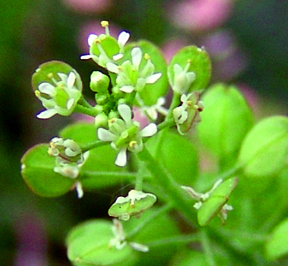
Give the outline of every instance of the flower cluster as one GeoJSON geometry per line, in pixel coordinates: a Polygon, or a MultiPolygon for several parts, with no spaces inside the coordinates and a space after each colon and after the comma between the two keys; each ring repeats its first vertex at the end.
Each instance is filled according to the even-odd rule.
{"type": "Polygon", "coordinates": [[[157,127],[155,123],[151,123],[140,131],[140,126],[138,122],[132,120],[132,113],[131,109],[128,105],[124,104],[120,104],[118,107],[118,111],[122,119],[118,118],[113,118],[108,121],[109,130],[102,128],[98,128],[98,136],[99,140],[107,142],[111,142],[111,147],[116,150],[119,151],[115,161],[115,164],[119,166],[125,166],[127,162],[127,150],[133,152],[141,152],[143,148],[143,144],[142,137],[149,137],[155,135],[157,131],[157,127]]]}
{"type": "Polygon", "coordinates": [[[38,90],[35,90],[36,97],[42,102],[42,104],[47,110],[44,111],[37,115],[38,118],[45,119],[49,118],[55,115],[55,114],[59,114],[65,116],[69,116],[73,111],[77,103],[81,96],[81,91],[75,86],[76,78],[76,74],[72,70],[68,75],[61,73],[57,73],[61,81],[57,81],[51,74],[51,80],[53,84],[46,82],[39,83],[38,90]]]}

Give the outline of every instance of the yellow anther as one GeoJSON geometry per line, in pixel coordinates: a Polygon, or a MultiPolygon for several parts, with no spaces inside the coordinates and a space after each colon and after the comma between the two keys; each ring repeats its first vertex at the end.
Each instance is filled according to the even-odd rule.
{"type": "Polygon", "coordinates": [[[35,93],[36,97],[40,97],[41,95],[40,91],[39,90],[35,90],[35,93]]]}
{"type": "Polygon", "coordinates": [[[134,149],[137,144],[137,142],[135,141],[130,141],[129,143],[129,147],[132,149],[134,149]]]}
{"type": "Polygon", "coordinates": [[[150,56],[146,53],[145,52],[144,57],[146,60],[150,60],[151,59],[150,56]]]}
{"type": "Polygon", "coordinates": [[[101,26],[104,27],[108,27],[109,26],[109,22],[107,21],[101,21],[101,26]]]}

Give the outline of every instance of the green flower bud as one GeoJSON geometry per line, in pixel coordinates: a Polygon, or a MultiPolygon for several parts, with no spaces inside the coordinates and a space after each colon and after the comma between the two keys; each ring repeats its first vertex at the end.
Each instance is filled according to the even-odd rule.
{"type": "Polygon", "coordinates": [[[108,76],[98,71],[93,71],[91,75],[90,86],[91,90],[95,92],[106,93],[107,93],[108,89],[108,88],[110,81],[108,76]]]}
{"type": "Polygon", "coordinates": [[[102,113],[98,115],[95,118],[95,125],[97,129],[99,127],[108,128],[108,118],[106,114],[102,113]]]}

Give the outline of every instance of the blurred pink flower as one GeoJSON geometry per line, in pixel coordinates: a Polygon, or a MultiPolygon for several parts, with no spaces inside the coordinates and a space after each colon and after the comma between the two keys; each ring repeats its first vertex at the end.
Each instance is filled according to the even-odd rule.
{"type": "Polygon", "coordinates": [[[201,45],[203,45],[209,54],[212,60],[213,64],[213,78],[218,79],[227,81],[230,80],[242,72],[245,68],[247,64],[247,59],[245,54],[239,49],[232,33],[228,31],[224,30],[220,30],[206,36],[202,41],[201,45]]]}
{"type": "Polygon", "coordinates": [[[66,6],[70,8],[74,11],[80,13],[87,14],[102,13],[107,10],[110,6],[111,2],[110,0],[62,0],[62,1],[66,6]]]}
{"type": "Polygon", "coordinates": [[[175,25],[186,30],[195,31],[208,31],[220,26],[228,19],[231,13],[232,8],[234,0],[187,0],[177,4],[169,8],[168,13],[172,20],[175,25]]]}
{"type": "Polygon", "coordinates": [[[145,127],[150,123],[149,120],[146,115],[142,112],[141,111],[139,108],[135,107],[133,107],[133,120],[134,120],[140,123],[141,127],[141,128],[145,127]]]}
{"type": "Polygon", "coordinates": [[[172,39],[163,44],[161,49],[163,53],[167,63],[169,63],[171,59],[177,51],[186,45],[187,45],[187,42],[182,39],[172,39]]]}
{"type": "MultiPolygon", "coordinates": [[[[94,21],[87,22],[80,27],[78,37],[78,45],[81,51],[81,52],[86,53],[89,51],[88,38],[90,34],[97,34],[95,35],[105,34],[105,29],[101,26],[101,22],[100,21],[92,20],[94,21]]],[[[119,34],[121,31],[118,27],[114,25],[109,22],[109,29],[110,35],[116,38],[117,39],[119,34]]]]}

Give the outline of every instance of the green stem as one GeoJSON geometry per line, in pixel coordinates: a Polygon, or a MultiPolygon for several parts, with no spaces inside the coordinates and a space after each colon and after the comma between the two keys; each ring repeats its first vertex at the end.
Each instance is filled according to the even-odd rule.
{"type": "Polygon", "coordinates": [[[213,253],[211,249],[210,241],[208,237],[207,233],[205,229],[204,229],[200,231],[201,238],[201,242],[202,246],[206,259],[207,262],[209,266],[216,266],[213,253]]]}
{"type": "Polygon", "coordinates": [[[241,168],[239,165],[237,165],[232,168],[223,173],[218,176],[218,179],[222,179],[224,181],[230,178],[235,176],[240,172],[241,168]]]}
{"type": "Polygon", "coordinates": [[[99,147],[104,146],[109,144],[109,142],[105,142],[98,140],[96,140],[96,141],[85,144],[81,146],[80,147],[83,153],[89,150],[99,147]]]}
{"type": "Polygon", "coordinates": [[[165,121],[166,121],[173,117],[173,112],[174,108],[178,106],[180,102],[180,94],[179,94],[175,92],[174,91],[173,96],[168,112],[167,117],[166,115],[165,121]]]}
{"type": "Polygon", "coordinates": [[[160,131],[166,128],[168,128],[175,125],[175,122],[173,118],[169,118],[171,119],[168,119],[163,122],[159,124],[158,125],[158,131],[160,131]]]}
{"type": "Polygon", "coordinates": [[[143,189],[143,176],[141,173],[136,175],[135,186],[135,190],[140,191],[144,190],[143,189]]]}
{"type": "Polygon", "coordinates": [[[77,104],[74,110],[74,112],[76,112],[84,114],[95,117],[97,114],[96,110],[90,107],[87,107],[80,104],[77,104]]]}
{"type": "Polygon", "coordinates": [[[92,109],[93,108],[86,100],[83,96],[83,94],[78,102],[78,104],[79,104],[85,107],[92,109]]]}
{"type": "Polygon", "coordinates": [[[154,220],[157,216],[159,216],[168,211],[172,208],[172,205],[170,204],[168,204],[163,206],[151,215],[148,217],[143,221],[128,234],[126,238],[128,238],[130,239],[140,231],[149,223],[154,220]]]}
{"type": "Polygon", "coordinates": [[[180,185],[175,181],[171,175],[158,160],[154,158],[145,147],[142,152],[138,153],[138,157],[143,161],[147,163],[147,167],[150,172],[166,194],[170,198],[172,202],[174,207],[180,211],[189,221],[193,223],[193,225],[197,227],[198,225],[196,218],[195,210],[193,212],[193,199],[188,198],[183,189],[181,189],[180,185]]]}

